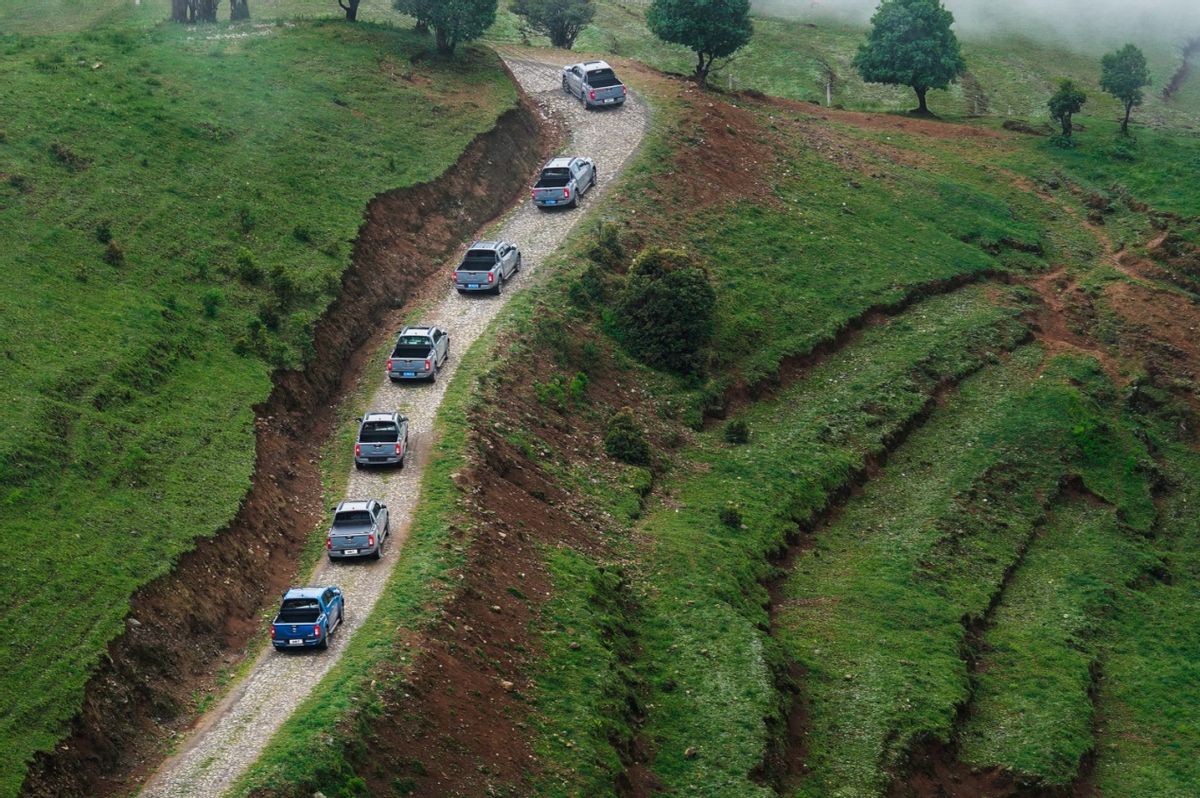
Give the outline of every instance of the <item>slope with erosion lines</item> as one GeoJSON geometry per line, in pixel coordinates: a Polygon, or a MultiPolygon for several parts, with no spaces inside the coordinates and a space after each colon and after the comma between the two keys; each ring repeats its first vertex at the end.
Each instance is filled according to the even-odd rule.
{"type": "MultiPolygon", "coordinates": [[[[350,476],[348,495],[377,497],[390,507],[393,537],[390,549],[378,563],[349,565],[321,564],[310,577],[310,584],[339,584],[347,597],[347,620],[334,636],[329,650],[312,656],[286,656],[264,651],[239,687],[205,718],[193,738],[150,779],[143,796],[214,796],[222,794],[263,749],[272,734],[329,671],[378,598],[397,559],[417,498],[424,458],[430,450],[432,425],[447,385],[457,371],[457,358],[452,356],[437,383],[427,386],[392,385],[384,379],[371,398],[371,408],[403,408],[409,417],[413,438],[413,462],[402,470],[389,472],[356,472],[350,476]]],[[[587,113],[560,91],[558,69],[546,64],[514,59],[507,62],[525,91],[565,120],[572,132],[570,151],[596,158],[601,183],[585,202],[594,202],[637,148],[646,125],[647,110],[640,100],[632,96],[624,109],[605,113],[587,113]]],[[[495,236],[516,242],[523,252],[524,271],[531,271],[566,238],[580,214],[545,214],[526,204],[510,217],[495,236]]],[[[461,353],[477,339],[502,307],[503,299],[461,297],[452,293],[435,306],[423,322],[438,325],[450,331],[454,353],[461,353]]]]}

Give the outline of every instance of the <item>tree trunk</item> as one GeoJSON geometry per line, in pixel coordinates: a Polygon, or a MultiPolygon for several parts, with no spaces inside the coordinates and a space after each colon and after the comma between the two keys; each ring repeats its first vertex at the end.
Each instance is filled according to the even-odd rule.
{"type": "Polygon", "coordinates": [[[929,111],[927,105],[927,88],[919,87],[914,87],[919,103],[916,113],[920,115],[928,115],[929,111]]]}
{"type": "Polygon", "coordinates": [[[217,20],[217,0],[198,0],[195,4],[195,21],[200,22],[210,22],[215,23],[217,20]]]}
{"type": "Polygon", "coordinates": [[[711,68],[715,55],[708,56],[707,59],[705,53],[701,51],[697,53],[698,59],[695,74],[698,84],[702,86],[707,86],[707,78],[711,68]]]}
{"type": "Polygon", "coordinates": [[[1131,103],[1125,103],[1125,113],[1121,128],[1121,134],[1128,136],[1128,130],[1133,104],[1131,103]]]}
{"type": "Polygon", "coordinates": [[[454,40],[450,39],[442,28],[436,29],[436,46],[439,53],[443,55],[452,55],[454,51],[456,43],[454,40]]]}
{"type": "Polygon", "coordinates": [[[248,6],[248,0],[230,0],[230,20],[235,21],[246,20],[250,18],[250,14],[248,6]]]}
{"type": "Polygon", "coordinates": [[[427,35],[430,29],[428,22],[418,19],[414,27],[414,32],[423,35],[427,35]]]}
{"type": "Polygon", "coordinates": [[[171,21],[179,23],[187,23],[189,20],[189,4],[188,0],[172,0],[171,5],[171,21]]]}
{"type": "Polygon", "coordinates": [[[347,21],[356,21],[357,17],[357,12],[360,0],[348,0],[348,3],[344,3],[342,0],[338,0],[339,5],[345,12],[347,21]]]}
{"type": "Polygon", "coordinates": [[[1062,117],[1062,132],[1063,136],[1068,138],[1072,135],[1073,129],[1072,117],[1071,114],[1067,114],[1062,117]]]}

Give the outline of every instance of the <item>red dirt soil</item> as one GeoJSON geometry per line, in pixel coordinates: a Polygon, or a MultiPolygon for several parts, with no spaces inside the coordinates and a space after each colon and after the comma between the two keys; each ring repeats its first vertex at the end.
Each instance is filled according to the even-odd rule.
{"type": "Polygon", "coordinates": [[[314,359],[304,372],[279,372],[270,399],[257,411],[256,467],[253,485],[231,525],[180,558],[173,572],[142,589],[133,599],[127,632],[109,644],[107,655],[86,688],[82,711],[73,723],[70,736],[50,753],[38,756],[30,768],[21,794],[38,798],[109,795],[127,790],[161,757],[171,738],[195,721],[196,696],[216,691],[218,674],[243,659],[265,605],[294,578],[302,546],[323,517],[317,448],[330,432],[336,398],[352,384],[375,347],[363,345],[380,335],[380,322],[390,310],[402,306],[460,242],[463,229],[474,230],[504,210],[523,190],[528,177],[557,139],[527,99],[518,106],[502,115],[493,130],[476,138],[455,166],[431,183],[377,195],[368,205],[339,297],[316,329],[314,359]]]}

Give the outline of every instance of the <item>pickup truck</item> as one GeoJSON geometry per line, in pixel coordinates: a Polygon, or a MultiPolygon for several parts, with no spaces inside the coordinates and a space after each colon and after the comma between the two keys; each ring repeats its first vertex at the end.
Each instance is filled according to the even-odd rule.
{"type": "Polygon", "coordinates": [[[339,587],[308,587],[290,589],[284,593],[280,608],[271,625],[270,636],[275,650],[310,648],[327,649],[331,635],[344,619],[345,600],[339,587]]]}
{"type": "Polygon", "coordinates": [[[435,381],[438,371],[449,357],[449,335],[439,327],[411,326],[403,329],[399,334],[392,352],[386,363],[386,373],[394,383],[406,379],[426,379],[431,382],[435,381]]]}
{"type": "Polygon", "coordinates": [[[562,87],[567,93],[579,98],[585,108],[620,105],[625,102],[628,93],[626,88],[616,76],[610,65],[606,61],[596,60],[563,67],[562,87]]]}
{"type": "Polygon", "coordinates": [[[354,459],[356,468],[372,465],[396,464],[402,468],[407,454],[409,425],[407,417],[395,412],[372,412],[364,415],[361,420],[354,448],[354,459]]]}
{"type": "Polygon", "coordinates": [[[476,241],[471,244],[453,275],[455,286],[460,294],[471,292],[485,291],[500,294],[506,281],[520,271],[522,264],[521,253],[515,245],[507,241],[476,241]]]}
{"type": "Polygon", "coordinates": [[[377,560],[381,557],[386,539],[390,533],[389,515],[386,505],[374,500],[341,501],[335,509],[332,524],[327,534],[326,549],[330,560],[349,558],[368,557],[377,560]]]}
{"type": "Polygon", "coordinates": [[[534,204],[541,208],[557,206],[576,207],[581,194],[595,187],[597,180],[597,174],[593,159],[578,157],[558,157],[550,160],[543,168],[537,182],[531,192],[534,204]]]}

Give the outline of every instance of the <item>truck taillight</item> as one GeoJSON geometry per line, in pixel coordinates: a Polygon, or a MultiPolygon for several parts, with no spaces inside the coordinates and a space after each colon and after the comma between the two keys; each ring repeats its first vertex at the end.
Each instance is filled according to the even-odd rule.
{"type": "Polygon", "coordinates": [[[563,193],[563,198],[565,199],[569,199],[570,197],[570,191],[569,186],[568,188],[564,188],[563,193]]]}
{"type": "Polygon", "coordinates": [[[397,442],[395,446],[395,451],[396,455],[401,455],[403,451],[403,443],[397,442]]]}
{"type": "Polygon", "coordinates": [[[321,637],[322,631],[320,625],[315,625],[314,627],[313,634],[317,637],[321,637]]]}
{"type": "Polygon", "coordinates": [[[386,370],[391,371],[393,366],[393,361],[389,358],[387,361],[386,366],[386,370]]]}
{"type": "Polygon", "coordinates": [[[425,370],[427,371],[431,370],[432,365],[430,360],[426,358],[425,363],[425,370]]]}
{"type": "Polygon", "coordinates": [[[276,631],[274,626],[273,623],[270,629],[270,639],[274,639],[276,635],[276,631]]]}
{"type": "Polygon", "coordinates": [[[368,538],[368,546],[372,548],[375,544],[375,536],[373,535],[369,535],[368,538]]]}
{"type": "Polygon", "coordinates": [[[331,537],[327,537],[326,544],[327,551],[332,549],[332,541],[331,537]]]}
{"type": "Polygon", "coordinates": [[[589,98],[594,101],[596,100],[596,93],[594,90],[590,90],[589,93],[589,98]]]}
{"type": "Polygon", "coordinates": [[[626,86],[622,85],[621,87],[623,96],[627,95],[628,91],[626,86]]]}
{"type": "Polygon", "coordinates": [[[488,282],[493,284],[495,280],[495,276],[493,272],[489,272],[487,276],[488,278],[488,282]]]}
{"type": "Polygon", "coordinates": [[[536,190],[531,190],[531,198],[535,199],[537,198],[537,194],[536,190]]]}
{"type": "Polygon", "coordinates": [[[354,453],[356,457],[361,456],[361,445],[356,442],[354,449],[354,453]]]}

